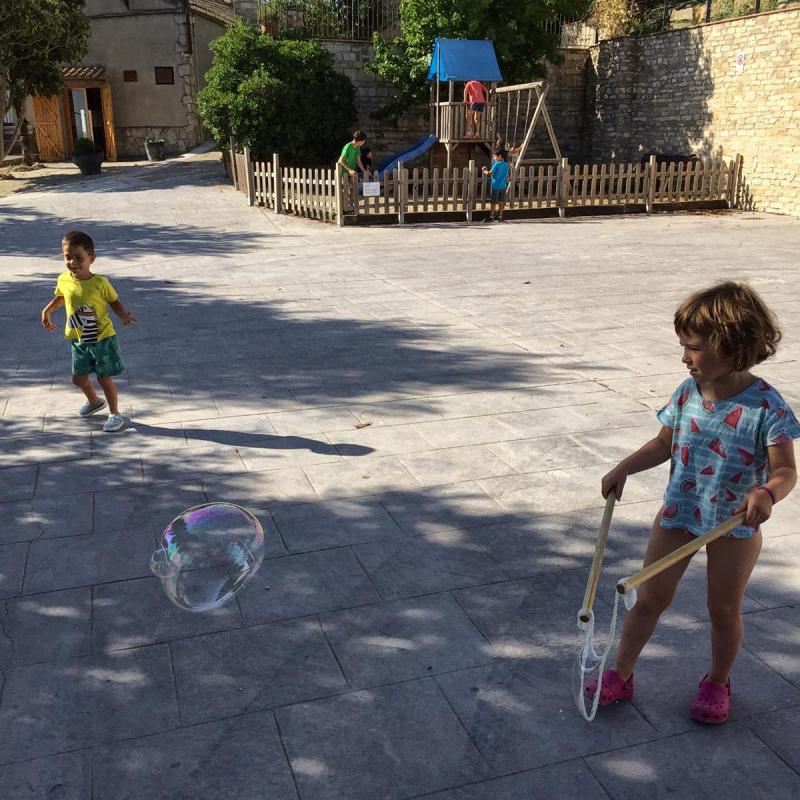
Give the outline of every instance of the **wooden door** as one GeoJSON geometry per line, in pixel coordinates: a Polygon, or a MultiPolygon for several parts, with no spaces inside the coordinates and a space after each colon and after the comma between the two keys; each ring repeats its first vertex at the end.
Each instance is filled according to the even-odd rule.
{"type": "Polygon", "coordinates": [[[105,84],[101,89],[101,93],[103,120],[104,127],[106,160],[113,161],[117,161],[117,152],[113,110],[111,94],[111,88],[109,84],[105,84]]]}
{"type": "Polygon", "coordinates": [[[34,113],[36,138],[40,159],[44,161],[55,161],[64,160],[65,156],[58,96],[46,97],[36,95],[32,96],[34,113]]]}

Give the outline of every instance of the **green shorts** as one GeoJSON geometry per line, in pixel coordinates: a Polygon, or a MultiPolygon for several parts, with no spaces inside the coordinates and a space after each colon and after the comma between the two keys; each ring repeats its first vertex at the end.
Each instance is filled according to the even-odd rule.
{"type": "Polygon", "coordinates": [[[124,366],[117,336],[113,335],[94,343],[86,344],[73,341],[71,347],[72,371],[73,376],[87,375],[93,373],[100,377],[112,377],[117,376],[123,372],[124,366]]]}

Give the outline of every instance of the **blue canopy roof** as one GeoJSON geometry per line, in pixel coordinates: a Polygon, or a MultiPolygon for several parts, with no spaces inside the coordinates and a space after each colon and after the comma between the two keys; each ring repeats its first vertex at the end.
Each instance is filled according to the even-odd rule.
{"type": "Polygon", "coordinates": [[[437,77],[442,81],[463,81],[476,80],[490,82],[502,80],[492,41],[488,40],[465,40],[437,38],[435,44],[427,79],[432,80],[437,77]]]}

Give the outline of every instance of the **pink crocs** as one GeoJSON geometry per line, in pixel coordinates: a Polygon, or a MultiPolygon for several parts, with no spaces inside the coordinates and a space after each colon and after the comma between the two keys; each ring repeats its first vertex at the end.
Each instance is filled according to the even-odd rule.
{"type": "MultiPolygon", "coordinates": [[[[615,669],[606,669],[603,673],[599,705],[604,706],[610,705],[619,701],[628,701],[633,699],[634,691],[633,674],[625,682],[615,669]]],[[[584,691],[587,698],[593,699],[597,688],[597,677],[585,682],[584,691]]]]}
{"type": "Polygon", "coordinates": [[[699,685],[699,690],[690,708],[690,716],[697,721],[712,724],[721,724],[727,721],[730,704],[730,681],[724,686],[709,680],[707,673],[699,685]]]}

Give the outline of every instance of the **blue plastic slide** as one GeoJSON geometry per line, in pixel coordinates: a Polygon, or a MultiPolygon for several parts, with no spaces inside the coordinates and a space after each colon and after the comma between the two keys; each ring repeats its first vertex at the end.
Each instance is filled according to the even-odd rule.
{"type": "Polygon", "coordinates": [[[437,137],[432,134],[426,134],[419,139],[411,148],[394,155],[385,161],[378,167],[378,172],[381,179],[386,172],[391,172],[396,166],[399,161],[406,162],[418,157],[425,153],[437,143],[437,137]]]}

